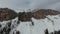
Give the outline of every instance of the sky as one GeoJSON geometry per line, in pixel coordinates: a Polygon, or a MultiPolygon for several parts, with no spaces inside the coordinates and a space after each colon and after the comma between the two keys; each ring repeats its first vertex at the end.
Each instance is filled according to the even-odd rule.
{"type": "Polygon", "coordinates": [[[36,8],[43,9],[49,9],[60,10],[60,0],[0,0],[0,7],[4,7],[2,8],[6,7],[14,9],[38,9],[36,8]]]}

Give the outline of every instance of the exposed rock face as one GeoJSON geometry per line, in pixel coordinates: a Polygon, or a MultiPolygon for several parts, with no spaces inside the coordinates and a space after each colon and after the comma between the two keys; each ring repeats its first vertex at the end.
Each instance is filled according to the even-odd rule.
{"type": "Polygon", "coordinates": [[[42,9],[38,10],[34,12],[32,12],[32,16],[36,19],[41,19],[46,18],[47,15],[55,15],[60,14],[60,12],[55,10],[47,9],[42,9]]]}
{"type": "Polygon", "coordinates": [[[23,22],[24,21],[31,21],[32,15],[32,13],[30,12],[20,12],[18,15],[19,18],[18,19],[23,22]]]}
{"type": "Polygon", "coordinates": [[[32,17],[36,19],[46,18],[47,15],[55,15],[60,14],[60,12],[54,10],[48,9],[44,9],[38,10],[34,12],[19,12],[18,16],[17,13],[13,10],[6,8],[0,8],[0,21],[3,20],[9,20],[14,19],[17,15],[19,18],[18,19],[22,21],[30,21],[32,17]]]}
{"type": "Polygon", "coordinates": [[[36,19],[43,19],[47,17],[45,16],[51,15],[55,15],[60,14],[60,12],[55,10],[47,9],[41,9],[39,10],[35,10],[37,11],[33,10],[32,12],[19,12],[18,17],[20,18],[17,18],[21,21],[31,21],[31,19],[32,17],[36,19]]]}
{"type": "Polygon", "coordinates": [[[6,8],[0,8],[0,21],[7,20],[9,20],[14,19],[17,15],[17,13],[13,10],[6,8]]]}

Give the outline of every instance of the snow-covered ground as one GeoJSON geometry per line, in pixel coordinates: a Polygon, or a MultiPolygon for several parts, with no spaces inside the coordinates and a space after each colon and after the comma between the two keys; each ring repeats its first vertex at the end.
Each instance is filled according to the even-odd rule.
{"type": "Polygon", "coordinates": [[[44,19],[39,19],[39,20],[32,18],[33,23],[34,22],[34,26],[31,25],[31,22],[21,22],[20,25],[17,27],[17,30],[20,30],[21,34],[44,34],[45,29],[48,29],[49,33],[53,32],[53,31],[57,31],[60,30],[60,15],[48,15],[47,17],[49,17],[44,19]],[[50,18],[48,19],[48,18],[50,18]],[[51,19],[49,20],[49,19],[51,19]]]}
{"type": "MultiPolygon", "coordinates": [[[[12,20],[12,25],[14,25],[15,27],[14,30],[17,30],[20,31],[21,34],[45,34],[45,32],[44,32],[47,28],[50,34],[51,32],[60,30],[60,15],[48,15],[47,18],[44,19],[39,19],[39,20],[36,19],[35,18],[32,18],[32,20],[34,22],[34,25],[32,26],[31,22],[22,22],[20,21],[20,24],[17,25],[16,23],[17,23],[18,20],[18,17],[12,20]]],[[[6,24],[7,23],[11,21],[4,21],[4,22],[0,22],[0,24],[4,25],[2,27],[4,27],[6,24]],[[5,22],[7,22],[5,23],[5,22]]],[[[13,31],[13,30],[12,31],[13,31]]],[[[11,33],[12,33],[12,32],[11,33]]]]}

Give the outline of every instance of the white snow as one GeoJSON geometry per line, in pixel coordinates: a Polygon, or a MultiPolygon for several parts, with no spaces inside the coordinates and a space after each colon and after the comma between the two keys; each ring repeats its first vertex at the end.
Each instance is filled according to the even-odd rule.
{"type": "MultiPolygon", "coordinates": [[[[12,25],[14,25],[15,26],[14,30],[11,31],[12,34],[12,31],[17,30],[20,31],[21,34],[44,34],[45,29],[48,29],[49,33],[53,32],[53,31],[55,31],[55,30],[57,31],[60,30],[60,15],[53,15],[51,16],[51,15],[46,16],[49,17],[44,19],[39,19],[39,20],[32,18],[33,23],[34,22],[34,26],[32,26],[31,22],[22,22],[20,21],[20,24],[19,24],[18,27],[16,23],[18,21],[18,17],[12,20],[12,25]],[[54,25],[53,25],[54,22],[54,25]],[[48,18],[50,18],[48,19],[48,18]],[[52,21],[54,21],[52,22],[52,21]],[[49,20],[50,19],[50,20],[49,20]]],[[[3,24],[4,27],[6,25],[6,23],[10,22],[10,21],[4,21],[4,22],[0,22],[0,24],[3,24]],[[5,23],[5,22],[7,22],[5,23]]]]}
{"type": "Polygon", "coordinates": [[[56,31],[60,30],[60,19],[59,15],[51,15],[53,16],[48,15],[47,17],[49,17],[44,19],[39,19],[39,20],[32,18],[33,23],[34,21],[34,26],[31,25],[31,22],[21,22],[17,29],[18,30],[20,30],[21,34],[44,34],[45,29],[48,29],[49,33],[50,33],[56,30],[56,31]],[[51,23],[55,22],[54,23],[54,25],[51,23]],[[52,19],[50,20],[48,19],[49,18],[52,19]],[[53,22],[51,21],[51,20],[53,20],[53,22]]]}

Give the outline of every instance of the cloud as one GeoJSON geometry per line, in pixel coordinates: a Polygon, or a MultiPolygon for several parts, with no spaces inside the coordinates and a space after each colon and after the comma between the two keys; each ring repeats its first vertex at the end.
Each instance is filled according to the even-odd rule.
{"type": "Polygon", "coordinates": [[[51,5],[48,5],[46,9],[49,9],[60,10],[60,2],[58,2],[51,5]]]}
{"type": "Polygon", "coordinates": [[[39,9],[47,8],[47,6],[51,5],[51,6],[56,3],[60,1],[58,0],[35,0],[31,3],[31,7],[36,8],[41,8],[39,9]]]}
{"type": "Polygon", "coordinates": [[[28,8],[30,6],[28,6],[30,2],[30,0],[0,0],[0,7],[4,7],[15,8],[19,8],[17,9],[22,8],[28,8]]]}
{"type": "Polygon", "coordinates": [[[28,8],[33,9],[39,8],[42,9],[50,9],[48,8],[52,9],[54,8],[55,9],[59,9],[60,7],[60,3],[59,5],[60,1],[60,0],[0,0],[0,7],[7,7],[15,9],[30,9],[28,8]]]}

